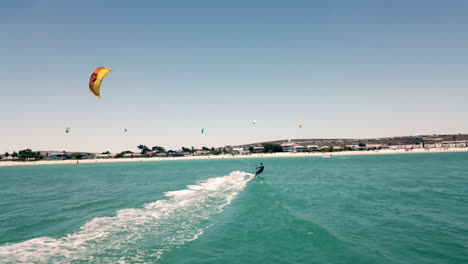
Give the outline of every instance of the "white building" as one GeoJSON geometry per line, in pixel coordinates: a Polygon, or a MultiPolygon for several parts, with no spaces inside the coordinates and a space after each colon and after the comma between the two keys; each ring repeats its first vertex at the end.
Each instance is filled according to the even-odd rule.
{"type": "Polygon", "coordinates": [[[299,145],[295,145],[293,148],[293,152],[305,152],[307,151],[306,147],[299,145]]]}
{"type": "Polygon", "coordinates": [[[254,148],[253,146],[253,151],[256,152],[263,152],[264,151],[264,147],[262,146],[255,146],[254,148]]]}
{"type": "Polygon", "coordinates": [[[197,155],[209,155],[210,153],[210,151],[206,150],[198,150],[194,153],[197,155]]]}
{"type": "Polygon", "coordinates": [[[319,148],[319,146],[317,145],[307,145],[307,149],[308,148],[311,150],[318,150],[319,148]]]}
{"type": "Polygon", "coordinates": [[[447,142],[442,142],[441,144],[443,148],[455,148],[468,147],[467,145],[468,145],[466,141],[445,141],[447,142]]]}
{"type": "Polygon", "coordinates": [[[106,159],[111,158],[115,155],[113,154],[96,154],[95,157],[97,159],[106,159]]]}
{"type": "Polygon", "coordinates": [[[283,143],[280,145],[282,148],[283,152],[293,152],[293,149],[296,144],[292,143],[283,143]]]}
{"type": "Polygon", "coordinates": [[[52,160],[65,160],[66,158],[66,154],[62,153],[52,153],[45,159],[52,160]]]}

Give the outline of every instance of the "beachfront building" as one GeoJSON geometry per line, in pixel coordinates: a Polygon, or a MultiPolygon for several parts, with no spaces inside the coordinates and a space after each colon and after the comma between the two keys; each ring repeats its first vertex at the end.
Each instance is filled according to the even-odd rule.
{"type": "Polygon", "coordinates": [[[107,159],[112,158],[116,155],[112,154],[96,154],[95,157],[97,159],[107,159]]]}
{"type": "Polygon", "coordinates": [[[422,144],[407,144],[405,145],[395,145],[389,146],[390,149],[395,150],[405,150],[420,149],[422,148],[422,144]]]}
{"type": "Polygon", "coordinates": [[[239,152],[237,153],[244,151],[244,148],[240,147],[235,147],[237,148],[232,148],[232,152],[239,152]]]}
{"type": "Polygon", "coordinates": [[[307,145],[307,148],[311,150],[315,151],[319,149],[319,146],[317,145],[307,145]]]}
{"type": "Polygon", "coordinates": [[[293,148],[293,152],[306,152],[307,150],[307,148],[303,146],[299,145],[295,145],[293,148]]]}
{"type": "Polygon", "coordinates": [[[145,155],[149,157],[154,157],[157,152],[153,151],[149,151],[144,154],[145,155]]]}
{"type": "Polygon", "coordinates": [[[123,157],[128,158],[142,157],[144,156],[143,154],[135,153],[128,153],[123,155],[125,156],[123,157]]]}
{"type": "Polygon", "coordinates": [[[180,151],[177,151],[173,152],[168,152],[167,155],[169,157],[182,157],[184,156],[184,152],[180,151]]]}
{"type": "Polygon", "coordinates": [[[66,155],[63,153],[53,153],[49,155],[46,159],[51,160],[64,160],[66,159],[66,155]]]}
{"type": "Polygon", "coordinates": [[[0,160],[5,160],[3,161],[8,160],[13,160],[13,158],[10,154],[7,158],[5,155],[1,154],[0,157],[1,159],[0,160]]]}
{"type": "Polygon", "coordinates": [[[383,145],[381,144],[367,144],[366,147],[367,149],[372,150],[378,149],[382,149],[383,145]]]}
{"type": "Polygon", "coordinates": [[[294,143],[283,143],[280,145],[282,148],[283,152],[293,152],[293,149],[296,144],[294,143]]]}
{"type": "Polygon", "coordinates": [[[345,146],[354,150],[358,149],[361,147],[357,144],[353,144],[351,145],[347,145],[345,146]]]}
{"type": "Polygon", "coordinates": [[[255,146],[254,148],[253,146],[253,151],[254,153],[258,153],[263,152],[265,148],[262,146],[255,146]]]}
{"type": "Polygon", "coordinates": [[[237,148],[232,148],[232,149],[231,153],[233,154],[248,155],[250,154],[250,151],[248,150],[246,150],[242,147],[235,147],[237,148]]]}
{"type": "Polygon", "coordinates": [[[333,150],[336,151],[340,151],[344,149],[340,146],[333,146],[333,150]]]}
{"type": "Polygon", "coordinates": [[[206,150],[197,150],[196,152],[195,150],[195,155],[201,156],[210,155],[210,151],[206,150]]]}
{"type": "Polygon", "coordinates": [[[442,142],[441,144],[443,148],[459,148],[468,147],[468,142],[466,141],[445,141],[447,142],[442,142]]]}
{"type": "Polygon", "coordinates": [[[233,147],[231,146],[225,146],[224,148],[226,152],[230,152],[233,151],[233,147]]]}

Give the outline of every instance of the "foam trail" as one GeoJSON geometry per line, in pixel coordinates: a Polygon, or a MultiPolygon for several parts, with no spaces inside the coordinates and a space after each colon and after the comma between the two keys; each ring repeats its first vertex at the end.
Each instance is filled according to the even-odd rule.
{"type": "Polygon", "coordinates": [[[165,253],[199,237],[205,230],[211,226],[210,217],[221,212],[246,186],[249,181],[253,178],[253,174],[237,171],[226,176],[211,178],[197,184],[187,186],[184,190],[165,192],[166,200],[160,200],[147,204],[142,208],[134,208],[119,210],[115,217],[105,217],[95,218],[82,226],[78,231],[59,238],[41,237],[18,243],[0,246],[0,263],[104,263],[155,262],[165,253]]]}

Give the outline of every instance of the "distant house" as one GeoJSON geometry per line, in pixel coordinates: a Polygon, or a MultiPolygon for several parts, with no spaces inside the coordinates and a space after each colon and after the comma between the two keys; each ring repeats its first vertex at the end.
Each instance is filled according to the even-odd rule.
{"type": "Polygon", "coordinates": [[[340,151],[344,149],[340,146],[333,146],[333,150],[336,151],[340,151]]]}
{"type": "Polygon", "coordinates": [[[256,152],[263,152],[264,151],[264,147],[262,146],[255,146],[254,148],[253,146],[253,151],[256,152]]]}
{"type": "Polygon", "coordinates": [[[368,149],[381,149],[383,145],[381,144],[367,144],[366,147],[368,149]]]}
{"type": "Polygon", "coordinates": [[[184,152],[168,152],[167,155],[169,157],[180,157],[184,156],[184,152]]]}
{"type": "Polygon", "coordinates": [[[229,152],[233,150],[233,147],[231,146],[226,146],[224,147],[227,152],[229,152]]]}
{"type": "Polygon", "coordinates": [[[130,158],[138,157],[142,157],[144,156],[143,154],[135,153],[128,153],[123,155],[125,156],[123,157],[130,158]]]}
{"type": "Polygon", "coordinates": [[[210,151],[206,150],[198,150],[194,153],[197,155],[209,155],[210,153],[210,151]]]}
{"type": "Polygon", "coordinates": [[[156,152],[154,151],[149,151],[145,153],[145,155],[151,157],[155,156],[156,152]]]}
{"type": "Polygon", "coordinates": [[[295,145],[294,143],[283,143],[280,145],[282,148],[283,152],[293,152],[293,149],[295,145]]]}
{"type": "Polygon", "coordinates": [[[115,155],[111,154],[96,154],[95,157],[97,159],[108,159],[113,157],[115,155]]]}
{"type": "Polygon", "coordinates": [[[245,155],[250,154],[250,151],[248,150],[243,149],[245,148],[239,147],[235,147],[237,148],[232,148],[232,154],[238,154],[245,155]]]}
{"type": "Polygon", "coordinates": [[[319,150],[323,150],[330,149],[330,147],[328,146],[323,146],[319,148],[321,149],[319,150]]]}
{"type": "Polygon", "coordinates": [[[46,159],[51,160],[64,160],[66,159],[66,155],[63,153],[53,153],[49,155],[46,159]]]}
{"type": "Polygon", "coordinates": [[[442,144],[441,144],[443,148],[452,148],[467,147],[467,142],[465,141],[445,141],[447,142],[442,142],[442,144]]]}
{"type": "Polygon", "coordinates": [[[305,152],[307,151],[306,147],[299,145],[295,145],[293,148],[293,152],[305,152]]]}
{"type": "Polygon", "coordinates": [[[319,146],[317,145],[307,145],[307,148],[311,150],[318,150],[319,148],[319,146]]]}

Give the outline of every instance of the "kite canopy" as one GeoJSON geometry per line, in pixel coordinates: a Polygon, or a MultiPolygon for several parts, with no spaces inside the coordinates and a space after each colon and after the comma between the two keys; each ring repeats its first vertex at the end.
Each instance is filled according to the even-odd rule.
{"type": "Polygon", "coordinates": [[[253,120],[252,123],[254,126],[256,124],[256,120],[253,120]]]}
{"type": "Polygon", "coordinates": [[[203,134],[204,134],[205,129],[203,127],[201,130],[202,135],[203,134]]]}
{"type": "Polygon", "coordinates": [[[70,127],[68,125],[65,130],[66,133],[69,133],[70,129],[70,127]]]}
{"type": "Polygon", "coordinates": [[[298,128],[302,128],[303,126],[303,124],[301,123],[297,125],[300,127],[298,128]]]}
{"type": "Polygon", "coordinates": [[[95,96],[100,98],[100,89],[101,83],[103,79],[112,69],[107,68],[103,67],[99,67],[101,68],[97,68],[92,74],[89,81],[89,86],[91,93],[95,96]]]}

